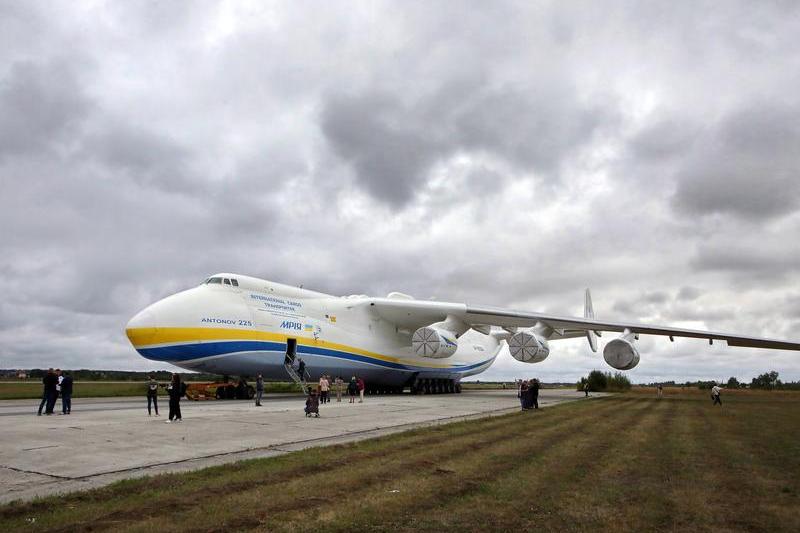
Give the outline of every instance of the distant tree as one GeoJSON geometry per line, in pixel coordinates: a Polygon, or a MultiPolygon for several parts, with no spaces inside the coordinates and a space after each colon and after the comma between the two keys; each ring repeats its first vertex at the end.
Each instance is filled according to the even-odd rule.
{"type": "Polygon", "coordinates": [[[740,388],[740,383],[736,377],[730,377],[727,383],[726,387],[730,389],[736,389],[740,388]]]}
{"type": "Polygon", "coordinates": [[[590,391],[597,392],[607,391],[620,392],[630,390],[631,383],[628,377],[623,372],[617,372],[613,374],[609,372],[603,372],[598,370],[594,370],[589,373],[587,377],[582,377],[576,384],[578,391],[584,391],[584,385],[588,382],[590,391]]]}
{"type": "Polygon", "coordinates": [[[630,389],[631,385],[630,381],[626,375],[621,372],[617,372],[612,375],[610,373],[606,374],[607,380],[607,390],[612,391],[626,391],[630,389]]]}
{"type": "Polygon", "coordinates": [[[608,381],[607,379],[607,375],[601,371],[597,370],[593,370],[588,374],[587,379],[589,385],[590,391],[602,391],[606,390],[608,381]]]}
{"type": "Polygon", "coordinates": [[[760,375],[752,380],[751,384],[751,388],[764,389],[770,390],[780,388],[782,384],[778,377],[779,377],[779,373],[775,371],[771,371],[760,375]]]}

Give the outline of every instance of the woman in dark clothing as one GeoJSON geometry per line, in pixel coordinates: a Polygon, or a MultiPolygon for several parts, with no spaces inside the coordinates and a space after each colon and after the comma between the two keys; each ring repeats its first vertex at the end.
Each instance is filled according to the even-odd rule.
{"type": "Polygon", "coordinates": [[[350,403],[354,403],[356,395],[358,395],[358,384],[357,380],[355,376],[353,376],[350,381],[348,385],[348,393],[350,397],[350,403]]]}
{"type": "Polygon", "coordinates": [[[181,383],[179,374],[174,374],[173,373],[171,383],[166,387],[169,395],[169,420],[165,421],[168,423],[172,422],[173,418],[178,422],[182,421],[180,406],[180,400],[183,393],[182,383],[181,383]]]}

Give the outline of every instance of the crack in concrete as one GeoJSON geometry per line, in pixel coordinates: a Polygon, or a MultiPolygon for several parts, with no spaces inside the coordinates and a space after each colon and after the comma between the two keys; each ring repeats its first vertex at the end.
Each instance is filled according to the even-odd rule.
{"type": "Polygon", "coordinates": [[[57,480],[71,480],[76,479],[71,477],[63,476],[30,470],[23,469],[7,465],[0,464],[0,468],[4,468],[10,470],[22,473],[39,475],[41,476],[53,478],[57,480]]]}

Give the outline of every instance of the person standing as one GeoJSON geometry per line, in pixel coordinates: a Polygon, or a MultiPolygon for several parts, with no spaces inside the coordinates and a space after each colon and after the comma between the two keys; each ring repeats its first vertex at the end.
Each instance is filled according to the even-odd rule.
{"type": "Polygon", "coordinates": [[[305,382],[305,370],[306,364],[304,360],[300,358],[298,358],[299,363],[298,364],[298,373],[300,377],[301,381],[305,382]]]}
{"type": "Polygon", "coordinates": [[[73,378],[69,373],[65,371],[62,377],[60,388],[61,387],[62,414],[67,415],[71,414],[71,399],[73,392],[73,378]]]}
{"type": "Polygon", "coordinates": [[[47,401],[45,411],[45,415],[52,415],[57,398],[58,376],[53,372],[49,372],[45,377],[45,385],[47,397],[47,401]]]}
{"type": "Polygon", "coordinates": [[[540,386],[539,380],[535,378],[530,386],[531,401],[533,409],[538,409],[538,398],[540,386]]]}
{"type": "Polygon", "coordinates": [[[54,405],[55,407],[55,401],[57,401],[60,395],[61,391],[61,383],[63,379],[63,377],[61,369],[56,369],[55,373],[56,373],[57,380],[54,405]]]}
{"type": "Polygon", "coordinates": [[[528,394],[528,390],[529,386],[527,381],[522,380],[520,384],[519,393],[520,402],[522,411],[527,410],[528,406],[527,403],[528,394]]]}
{"type": "Polygon", "coordinates": [[[585,393],[585,397],[589,397],[589,390],[590,388],[589,383],[587,380],[584,385],[583,390],[585,393]]]}
{"type": "Polygon", "coordinates": [[[348,392],[350,399],[349,403],[355,403],[355,397],[358,393],[358,382],[355,376],[352,376],[350,381],[348,385],[348,392]]]}
{"type": "Polygon", "coordinates": [[[711,394],[713,402],[712,405],[718,405],[722,406],[721,397],[721,389],[715,382],[711,390],[711,394]]]}
{"type": "Polygon", "coordinates": [[[661,399],[663,394],[663,389],[662,384],[659,383],[657,386],[657,395],[658,399],[661,399]]]}
{"type": "Polygon", "coordinates": [[[179,375],[176,373],[172,375],[172,379],[167,388],[169,396],[169,419],[165,422],[170,423],[175,419],[178,423],[182,421],[180,406],[180,400],[183,393],[182,384],[179,375]]]}
{"type": "Polygon", "coordinates": [[[330,383],[326,375],[323,374],[320,379],[319,383],[320,395],[320,400],[323,404],[329,402],[329,395],[330,383]]]}
{"type": "Polygon", "coordinates": [[[41,416],[43,410],[46,406],[49,398],[48,393],[48,375],[53,373],[53,368],[49,368],[46,374],[43,376],[42,381],[43,388],[42,393],[42,398],[38,410],[38,416],[41,416]]]}
{"type": "Polygon", "coordinates": [[[261,402],[264,390],[264,381],[262,375],[258,373],[256,381],[256,391],[255,406],[261,406],[261,402]]]}
{"type": "Polygon", "coordinates": [[[341,402],[342,397],[343,381],[340,375],[335,378],[335,386],[337,398],[337,402],[341,402]]]}
{"type": "Polygon", "coordinates": [[[147,402],[148,416],[152,416],[151,404],[155,411],[156,416],[160,416],[158,410],[157,400],[159,383],[157,381],[154,374],[149,375],[149,380],[147,384],[147,402]]]}
{"type": "Polygon", "coordinates": [[[363,403],[365,391],[365,383],[363,379],[364,378],[358,377],[357,381],[357,385],[359,393],[360,399],[359,398],[359,403],[363,403]]]}

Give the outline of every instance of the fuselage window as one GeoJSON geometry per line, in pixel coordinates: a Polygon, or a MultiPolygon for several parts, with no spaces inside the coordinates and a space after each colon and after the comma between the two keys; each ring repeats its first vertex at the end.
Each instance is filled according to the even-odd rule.
{"type": "Polygon", "coordinates": [[[208,280],[208,284],[221,284],[222,282],[222,278],[217,277],[213,277],[208,280]]]}
{"type": "Polygon", "coordinates": [[[224,279],[224,284],[229,285],[231,285],[231,283],[229,279],[227,278],[224,279]]]}
{"type": "Polygon", "coordinates": [[[231,279],[231,281],[232,285],[237,287],[239,286],[238,281],[237,279],[231,279]]]}

